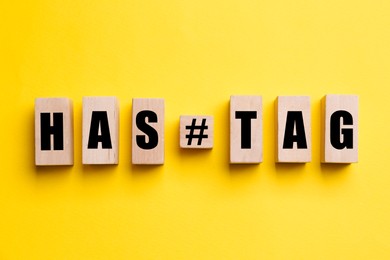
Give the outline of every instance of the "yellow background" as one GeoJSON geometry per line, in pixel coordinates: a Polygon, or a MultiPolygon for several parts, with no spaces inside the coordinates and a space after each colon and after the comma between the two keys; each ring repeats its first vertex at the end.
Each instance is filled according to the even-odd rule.
{"type": "Polygon", "coordinates": [[[0,8],[0,83],[2,93],[0,142],[1,146],[0,195],[0,259],[390,259],[390,197],[389,136],[390,2],[377,0],[316,0],[199,0],[195,1],[117,0],[81,1],[38,0],[34,1],[1,1],[0,8]],[[74,167],[34,167],[34,101],[35,97],[69,97],[74,101],[75,163],[74,167]],[[320,164],[320,99],[328,93],[339,94],[356,94],[360,96],[359,163],[345,166],[320,164]],[[118,166],[82,166],[81,161],[81,130],[82,96],[117,96],[120,101],[120,162],[118,166]],[[311,96],[313,160],[305,165],[274,164],[274,101],[278,95],[303,95],[311,96]],[[261,165],[229,166],[229,99],[232,94],[263,94],[264,120],[264,161],[261,165]],[[164,97],[166,102],[166,164],[159,167],[131,166],[131,101],[133,97],[164,97]],[[183,151],[179,149],[179,116],[183,114],[207,114],[215,116],[215,147],[210,151],[183,151]]]}

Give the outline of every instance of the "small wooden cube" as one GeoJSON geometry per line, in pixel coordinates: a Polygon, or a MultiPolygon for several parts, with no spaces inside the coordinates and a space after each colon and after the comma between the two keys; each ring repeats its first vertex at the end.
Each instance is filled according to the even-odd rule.
{"type": "Polygon", "coordinates": [[[278,96],[275,104],[277,137],[277,153],[276,162],[297,163],[311,162],[311,124],[310,101],[310,97],[306,96],[278,96]]]}
{"type": "Polygon", "coordinates": [[[132,164],[151,165],[155,165],[164,164],[164,152],[165,146],[164,139],[165,141],[164,130],[164,115],[165,105],[164,99],[150,98],[134,98],[132,105],[132,164]]]}
{"type": "Polygon", "coordinates": [[[322,132],[323,136],[322,141],[323,146],[321,160],[324,163],[353,163],[358,161],[358,96],[354,95],[326,95],[322,101],[322,107],[324,128],[322,132]]]}
{"type": "Polygon", "coordinates": [[[214,132],[214,120],[213,116],[180,116],[180,147],[182,148],[205,149],[209,149],[213,148],[214,132]]]}
{"type": "Polygon", "coordinates": [[[262,117],[262,96],[231,96],[230,101],[230,163],[240,164],[257,163],[261,163],[263,159],[263,140],[262,117]]]}
{"type": "Polygon", "coordinates": [[[73,165],[74,161],[73,134],[73,105],[72,100],[65,98],[37,98],[35,101],[35,165],[39,166],[50,165],[73,165]]]}
{"type": "Polygon", "coordinates": [[[82,143],[82,163],[87,165],[100,164],[118,164],[119,158],[119,103],[116,97],[83,97],[82,143]]]}

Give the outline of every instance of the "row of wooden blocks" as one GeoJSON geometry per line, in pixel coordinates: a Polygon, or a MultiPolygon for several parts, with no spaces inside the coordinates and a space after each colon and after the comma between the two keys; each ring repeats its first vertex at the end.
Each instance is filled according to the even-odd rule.
{"type": "MultiPolygon", "coordinates": [[[[35,165],[73,165],[73,108],[72,101],[67,98],[36,98],[35,103],[35,165]]],[[[119,158],[119,104],[116,97],[83,97],[82,137],[82,164],[118,164],[119,158]]],[[[348,163],[357,162],[358,156],[358,97],[353,95],[326,95],[323,100],[323,124],[321,161],[325,163],[348,163]]],[[[275,105],[275,109],[277,137],[276,161],[282,163],[303,163],[310,162],[312,152],[310,98],[306,96],[278,96],[275,105]]],[[[230,103],[230,163],[259,163],[263,161],[262,96],[231,96],[230,103]]],[[[164,164],[164,99],[137,98],[132,101],[132,164],[164,164]]],[[[209,149],[213,148],[214,130],[214,118],[210,116],[180,116],[180,147],[184,149],[193,148],[209,149]]]]}

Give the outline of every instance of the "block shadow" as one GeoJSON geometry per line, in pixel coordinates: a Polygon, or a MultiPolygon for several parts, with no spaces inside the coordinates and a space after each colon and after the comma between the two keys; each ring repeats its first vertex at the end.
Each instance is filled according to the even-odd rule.
{"type": "Polygon", "coordinates": [[[243,175],[249,175],[258,174],[261,168],[261,164],[254,163],[252,164],[231,164],[228,162],[229,163],[228,170],[229,176],[232,178],[236,178],[243,175]]]}
{"type": "Polygon", "coordinates": [[[49,176],[61,176],[67,174],[68,174],[72,171],[73,167],[73,165],[66,165],[62,166],[55,165],[51,166],[34,166],[34,171],[35,175],[37,178],[49,176]]]}
{"type": "Polygon", "coordinates": [[[149,175],[156,175],[160,173],[161,173],[162,170],[164,165],[163,164],[149,165],[141,165],[131,164],[130,167],[130,172],[133,178],[141,178],[145,177],[149,175]]]}
{"type": "Polygon", "coordinates": [[[305,167],[307,163],[286,163],[274,162],[276,173],[278,175],[283,175],[290,174],[299,175],[304,173],[305,171],[305,167]]]}
{"type": "Polygon", "coordinates": [[[114,171],[118,166],[119,165],[112,165],[100,164],[98,165],[82,165],[82,175],[87,177],[88,176],[92,175],[96,176],[97,174],[101,175],[105,175],[113,173],[114,171]]]}
{"type": "Polygon", "coordinates": [[[340,176],[340,175],[344,176],[350,172],[349,169],[352,169],[352,164],[350,163],[320,163],[321,177],[324,179],[328,180],[341,177],[340,176]]]}

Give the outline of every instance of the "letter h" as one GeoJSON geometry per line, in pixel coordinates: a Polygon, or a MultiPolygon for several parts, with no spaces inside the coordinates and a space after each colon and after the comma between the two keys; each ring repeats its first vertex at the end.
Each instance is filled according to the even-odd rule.
{"type": "Polygon", "coordinates": [[[41,150],[51,150],[51,138],[53,135],[54,150],[64,150],[64,141],[63,118],[63,113],[53,113],[53,125],[50,124],[51,113],[41,113],[40,118],[41,150]]]}

